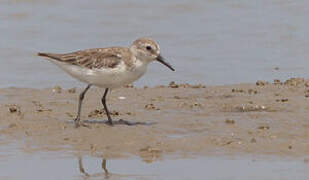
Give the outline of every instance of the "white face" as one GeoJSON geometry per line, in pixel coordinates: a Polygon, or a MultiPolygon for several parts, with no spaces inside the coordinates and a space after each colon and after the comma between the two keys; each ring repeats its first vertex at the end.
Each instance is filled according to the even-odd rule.
{"type": "Polygon", "coordinates": [[[134,55],[138,57],[140,60],[153,61],[160,55],[160,49],[158,44],[149,38],[141,38],[135,41],[134,41],[130,48],[130,49],[134,55]]]}
{"type": "Polygon", "coordinates": [[[141,38],[136,40],[135,40],[130,47],[130,51],[140,60],[148,63],[152,61],[157,61],[163,64],[173,71],[175,71],[175,70],[160,54],[160,50],[159,46],[156,42],[149,38],[141,38]]]}

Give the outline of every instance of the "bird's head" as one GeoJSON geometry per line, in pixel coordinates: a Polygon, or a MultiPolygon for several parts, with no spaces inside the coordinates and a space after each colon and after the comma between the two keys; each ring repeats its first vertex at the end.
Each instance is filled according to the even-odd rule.
{"type": "Polygon", "coordinates": [[[130,50],[139,60],[148,62],[157,61],[165,65],[170,69],[173,71],[175,71],[175,70],[160,54],[160,48],[158,44],[153,40],[150,38],[140,38],[136,40],[135,40],[130,47],[130,50]]]}

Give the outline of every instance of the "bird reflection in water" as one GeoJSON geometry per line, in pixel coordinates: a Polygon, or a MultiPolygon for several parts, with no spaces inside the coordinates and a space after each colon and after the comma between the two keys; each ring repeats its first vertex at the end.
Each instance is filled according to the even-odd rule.
{"type": "MultiPolygon", "coordinates": [[[[84,179],[87,179],[94,178],[98,177],[102,179],[119,179],[126,178],[124,179],[132,178],[145,178],[149,177],[146,175],[128,174],[124,174],[110,173],[107,169],[107,161],[104,157],[100,165],[102,169],[105,172],[89,174],[85,169],[83,164],[83,160],[82,157],[78,157],[79,170],[83,175],[84,179]]],[[[138,168],[138,167],[139,166],[135,167],[138,168]]],[[[127,161],[126,159],[125,161],[127,161]]],[[[152,174],[151,176],[153,176],[152,174]]],[[[86,168],[87,170],[87,167],[86,168]]]]}
{"type": "Polygon", "coordinates": [[[87,177],[106,177],[103,179],[107,179],[111,176],[110,175],[106,167],[107,163],[106,159],[103,158],[102,160],[101,167],[103,169],[104,173],[96,173],[91,175],[85,171],[83,164],[83,162],[82,157],[78,157],[79,169],[81,173],[87,177]]]}

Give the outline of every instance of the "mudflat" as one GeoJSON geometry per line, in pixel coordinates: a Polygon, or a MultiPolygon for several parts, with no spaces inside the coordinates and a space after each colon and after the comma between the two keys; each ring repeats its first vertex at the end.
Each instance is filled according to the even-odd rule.
{"type": "Polygon", "coordinates": [[[113,119],[116,123],[112,127],[104,123],[107,119],[100,101],[104,91],[103,89],[95,88],[89,90],[84,101],[81,119],[88,127],[75,128],[73,122],[77,109],[78,97],[82,89],[64,89],[57,87],[44,89],[14,88],[0,89],[0,135],[5,137],[8,141],[22,140],[25,144],[23,148],[25,152],[50,151],[66,151],[81,154],[87,154],[109,158],[117,158],[135,155],[141,157],[146,161],[151,161],[163,158],[166,155],[185,157],[197,155],[237,154],[253,154],[287,156],[301,156],[309,154],[309,81],[302,78],[293,78],[283,82],[276,80],[272,83],[259,81],[254,84],[244,84],[217,86],[208,86],[171,83],[167,86],[136,88],[131,86],[113,90],[108,96],[107,102],[113,119]],[[135,123],[134,125],[126,125],[126,122],[135,123]]]}

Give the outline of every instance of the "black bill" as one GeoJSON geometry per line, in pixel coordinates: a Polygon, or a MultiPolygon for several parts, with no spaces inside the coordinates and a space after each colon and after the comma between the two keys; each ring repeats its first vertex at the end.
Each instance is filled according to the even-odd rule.
{"type": "Polygon", "coordinates": [[[160,55],[156,58],[157,60],[158,61],[166,66],[173,71],[175,71],[175,70],[167,61],[166,63],[165,59],[160,55]]]}

